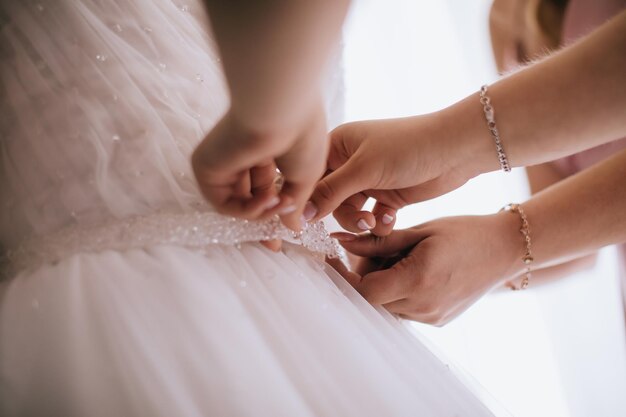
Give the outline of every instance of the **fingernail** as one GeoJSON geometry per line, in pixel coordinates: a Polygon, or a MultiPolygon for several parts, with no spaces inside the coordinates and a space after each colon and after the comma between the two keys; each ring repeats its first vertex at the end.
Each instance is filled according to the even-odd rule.
{"type": "Polygon", "coordinates": [[[264,209],[267,210],[271,209],[275,207],[280,203],[280,199],[278,196],[274,196],[265,204],[264,209]]]}
{"type": "Polygon", "coordinates": [[[369,230],[373,228],[375,226],[371,226],[364,220],[366,219],[360,219],[357,223],[358,228],[365,231],[365,230],[369,230]]]}
{"type": "Polygon", "coordinates": [[[390,215],[385,213],[382,217],[382,223],[385,225],[391,224],[393,222],[394,218],[394,216],[390,215]]]}
{"type": "Polygon", "coordinates": [[[318,211],[317,208],[313,202],[309,201],[305,204],[305,205],[303,213],[303,216],[306,221],[308,221],[314,218],[318,211]]]}
{"type": "Polygon", "coordinates": [[[357,236],[353,234],[345,233],[342,232],[340,233],[333,234],[330,236],[340,241],[352,241],[356,240],[357,236]]]}
{"type": "Polygon", "coordinates": [[[304,216],[301,216],[300,219],[300,223],[301,229],[304,229],[306,227],[307,223],[306,218],[305,220],[304,216]]]}
{"type": "Polygon", "coordinates": [[[277,212],[281,215],[285,215],[293,212],[296,210],[296,206],[294,205],[291,205],[284,207],[277,212]]]}

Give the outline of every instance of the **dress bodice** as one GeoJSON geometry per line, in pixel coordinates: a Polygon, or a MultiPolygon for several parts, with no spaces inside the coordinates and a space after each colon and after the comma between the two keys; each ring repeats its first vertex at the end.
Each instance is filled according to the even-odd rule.
{"type": "Polygon", "coordinates": [[[189,210],[201,201],[191,174],[189,158],[192,149],[226,108],[227,98],[218,58],[206,33],[202,9],[199,4],[178,6],[173,2],[56,1],[26,2],[2,1],[0,11],[0,86],[2,93],[0,120],[0,200],[3,204],[0,220],[1,239],[4,247],[11,247],[27,236],[46,234],[72,224],[93,224],[112,218],[123,218],[157,209],[189,210]]]}
{"type": "MultiPolygon", "coordinates": [[[[76,229],[95,230],[101,234],[126,222],[137,223],[134,218],[154,214],[146,234],[154,234],[154,220],[173,212],[168,221],[211,210],[202,200],[191,171],[190,156],[193,149],[227,108],[228,98],[219,58],[208,34],[208,20],[200,1],[181,3],[169,0],[102,1],[98,0],[20,2],[4,0],[0,2],[0,176],[0,243],[5,250],[13,250],[24,242],[76,229]]],[[[216,233],[228,225],[241,232],[240,237],[259,238],[231,219],[221,219],[214,228],[216,233]]],[[[204,219],[206,224],[215,222],[214,212],[210,220],[204,219]]],[[[285,235],[283,230],[272,235],[285,235]]],[[[216,240],[213,233],[206,238],[216,240]]]]}

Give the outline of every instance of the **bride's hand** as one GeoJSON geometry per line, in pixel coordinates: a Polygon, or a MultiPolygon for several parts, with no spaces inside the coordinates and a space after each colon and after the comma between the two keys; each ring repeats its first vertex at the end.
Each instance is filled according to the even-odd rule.
{"type": "Polygon", "coordinates": [[[435,197],[457,188],[479,172],[472,165],[472,150],[451,132],[436,113],[428,115],[396,119],[364,121],[343,124],[330,133],[331,142],[328,165],[331,172],[319,182],[311,199],[307,212],[316,214],[306,220],[318,219],[333,211],[338,222],[346,229],[353,232],[368,230],[382,237],[392,231],[398,209],[406,205],[435,197]],[[370,197],[374,198],[377,202],[372,212],[362,211],[363,204],[370,197]]]}
{"type": "Polygon", "coordinates": [[[278,214],[286,225],[293,230],[301,229],[301,218],[305,203],[324,170],[328,145],[324,115],[321,107],[316,107],[315,111],[297,127],[267,133],[257,131],[240,123],[232,112],[227,113],[195,150],[192,157],[192,166],[201,191],[207,200],[221,213],[248,219],[262,219],[278,214]],[[278,169],[282,175],[282,187],[276,186],[278,169]]]}
{"type": "Polygon", "coordinates": [[[338,270],[370,303],[384,306],[388,311],[409,319],[442,326],[464,311],[488,291],[523,269],[522,259],[524,247],[519,230],[519,219],[505,212],[493,215],[453,217],[436,220],[410,229],[393,231],[389,236],[359,235],[340,233],[333,234],[349,252],[364,257],[354,272],[349,274],[346,270],[338,270]]]}

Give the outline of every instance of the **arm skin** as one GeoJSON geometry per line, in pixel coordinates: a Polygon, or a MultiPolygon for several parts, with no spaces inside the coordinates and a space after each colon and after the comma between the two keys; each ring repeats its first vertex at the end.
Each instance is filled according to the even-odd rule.
{"type": "MultiPolygon", "coordinates": [[[[478,94],[473,95],[437,113],[398,119],[376,120],[347,123],[331,132],[329,166],[332,171],[317,184],[311,203],[316,209],[313,221],[334,211],[338,221],[347,231],[360,232],[359,222],[364,221],[375,234],[383,236],[391,232],[397,208],[439,196],[456,188],[477,175],[500,169],[494,144],[488,130],[478,94]],[[373,213],[362,212],[362,207],[369,196],[378,201],[373,213]],[[384,224],[384,215],[393,220],[384,224]]],[[[512,166],[534,165],[578,152],[626,136],[626,54],[615,51],[626,51],[626,10],[586,37],[556,54],[506,77],[488,88],[504,149],[512,166]]]]}
{"type": "MultiPolygon", "coordinates": [[[[355,288],[371,303],[385,306],[389,311],[409,319],[437,325],[444,325],[465,310],[483,295],[523,272],[525,266],[521,260],[526,249],[521,235],[519,215],[509,212],[502,212],[492,215],[451,217],[439,219],[405,230],[397,230],[385,237],[339,233],[334,235],[348,251],[367,259],[352,272],[338,269],[355,288]]],[[[597,250],[601,247],[626,241],[626,150],[602,162],[545,189],[523,204],[531,229],[532,254],[534,258],[533,269],[549,267],[597,250]]]]}
{"type": "Polygon", "coordinates": [[[532,230],[533,251],[536,265],[553,265],[594,251],[605,246],[626,241],[626,150],[621,152],[579,173],[557,183],[540,192],[523,205],[531,224],[532,230]]]}
{"type": "Polygon", "coordinates": [[[220,49],[224,69],[230,90],[232,111],[242,124],[263,132],[281,130],[300,121],[312,108],[319,92],[319,78],[333,44],[338,38],[350,2],[346,0],[295,1],[285,0],[252,1],[247,0],[205,0],[214,33],[220,49]]]}
{"type": "MultiPolygon", "coordinates": [[[[556,265],[534,270],[532,274],[532,279],[533,283],[532,288],[558,280],[579,271],[591,269],[595,266],[597,258],[596,252],[556,265]]],[[[560,173],[551,162],[539,165],[527,167],[526,170],[531,192],[534,195],[546,188],[557,183],[567,177],[560,173]]],[[[510,281],[518,288],[521,284],[523,275],[514,278],[510,281]]],[[[502,290],[511,291],[507,286],[502,286],[502,290]]]]}
{"type": "MultiPolygon", "coordinates": [[[[563,5],[547,1],[505,0],[493,0],[490,12],[490,32],[492,49],[499,73],[503,74],[525,65],[540,56],[545,56],[547,52],[559,50],[563,43],[562,35],[566,9],[563,5]]],[[[597,253],[592,254],[550,267],[535,270],[532,275],[533,287],[554,281],[578,271],[594,268],[597,258],[597,253]]],[[[527,167],[526,171],[532,195],[567,177],[551,162],[527,167]]],[[[520,287],[523,275],[510,280],[516,287],[520,287]]],[[[509,287],[503,286],[501,290],[509,291],[509,287]]]]}
{"type": "MultiPolygon", "coordinates": [[[[328,146],[326,123],[320,95],[320,82],[322,71],[334,43],[337,39],[349,4],[347,0],[296,1],[288,0],[252,1],[248,0],[205,0],[220,51],[230,93],[231,107],[193,152],[192,165],[200,191],[219,213],[254,220],[263,219],[278,215],[286,226],[296,231],[302,227],[301,217],[306,203],[317,181],[324,172],[328,146]],[[276,186],[277,169],[283,175],[280,191],[276,186]]],[[[277,249],[276,241],[271,247],[277,249]]]]}
{"type": "MultiPolygon", "coordinates": [[[[515,73],[489,87],[489,95],[496,114],[496,122],[511,166],[521,167],[543,163],[609,142],[626,135],[626,52],[626,10],[591,34],[570,47],[564,49],[551,57],[515,73]]],[[[484,116],[480,107],[476,105],[477,99],[474,95],[444,111],[450,120],[456,120],[457,135],[467,144],[471,144],[468,154],[474,155],[476,174],[500,169],[494,154],[493,145],[485,134],[484,116]]]]}

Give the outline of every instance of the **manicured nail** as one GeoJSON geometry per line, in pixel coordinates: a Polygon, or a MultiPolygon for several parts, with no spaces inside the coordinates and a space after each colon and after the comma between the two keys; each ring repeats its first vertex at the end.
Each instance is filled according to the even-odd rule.
{"type": "Polygon", "coordinates": [[[358,228],[365,231],[368,230],[372,229],[374,226],[369,225],[365,220],[366,219],[360,219],[357,223],[358,228]]]}
{"type": "Polygon", "coordinates": [[[264,208],[266,211],[275,207],[280,203],[280,198],[277,196],[275,196],[273,197],[265,203],[264,208]]]}
{"type": "Polygon", "coordinates": [[[339,233],[335,233],[331,234],[331,237],[336,239],[340,241],[344,241],[346,242],[353,241],[357,239],[357,235],[352,234],[348,233],[340,232],[339,233]]]}
{"type": "Polygon", "coordinates": [[[293,212],[296,210],[296,206],[294,205],[288,205],[279,210],[278,214],[279,213],[281,215],[285,215],[293,212]]]}
{"type": "Polygon", "coordinates": [[[314,218],[318,211],[318,210],[314,203],[310,201],[308,201],[305,205],[303,213],[303,216],[306,221],[308,221],[314,218]]]}
{"type": "Polygon", "coordinates": [[[394,219],[394,216],[390,215],[385,213],[382,217],[382,222],[384,225],[388,225],[392,223],[394,219]]]}

